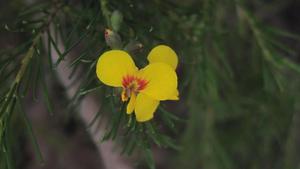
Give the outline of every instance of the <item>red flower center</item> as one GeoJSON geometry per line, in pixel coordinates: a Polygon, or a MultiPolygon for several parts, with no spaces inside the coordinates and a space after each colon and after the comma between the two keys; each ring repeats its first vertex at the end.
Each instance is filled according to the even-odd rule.
{"type": "Polygon", "coordinates": [[[149,82],[144,79],[135,76],[129,75],[127,75],[123,77],[122,86],[123,84],[122,100],[126,102],[132,93],[136,94],[140,91],[143,90],[147,85],[148,83],[149,82]]]}

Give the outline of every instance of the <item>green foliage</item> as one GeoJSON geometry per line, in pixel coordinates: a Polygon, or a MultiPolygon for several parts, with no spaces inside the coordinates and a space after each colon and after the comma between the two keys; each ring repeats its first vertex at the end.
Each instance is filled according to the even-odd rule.
{"type": "Polygon", "coordinates": [[[15,163],[11,161],[15,149],[10,140],[17,136],[16,128],[26,129],[38,157],[42,164],[43,160],[31,123],[22,107],[24,97],[32,93],[35,100],[42,99],[51,115],[55,114],[45,77],[49,72],[53,73],[57,67],[74,50],[76,54],[68,68],[72,70],[71,78],[79,68],[84,70],[79,79],[80,83],[78,90],[70,102],[69,108],[75,108],[86,95],[93,93],[98,94],[101,107],[89,126],[104,115],[108,120],[106,133],[99,141],[113,140],[122,146],[121,155],[130,155],[134,152],[142,153],[144,162],[149,168],[154,169],[156,165],[152,153],[153,147],[170,148],[172,153],[167,159],[179,159],[170,166],[177,168],[195,168],[222,169],[245,168],[249,169],[262,168],[295,168],[300,165],[295,156],[300,153],[293,150],[296,145],[297,130],[295,128],[295,118],[299,116],[299,96],[300,83],[299,79],[300,67],[295,58],[296,51],[282,41],[285,40],[299,43],[299,36],[265,24],[255,14],[251,6],[257,5],[257,1],[250,2],[226,0],[222,1],[208,0],[181,2],[163,1],[159,0],[145,1],[126,0],[122,1],[94,0],[80,0],[75,2],[69,1],[38,2],[20,10],[13,23],[5,25],[6,32],[20,33],[23,41],[12,49],[2,49],[0,53],[0,168],[14,168],[15,163]],[[136,122],[134,115],[126,115],[125,105],[121,102],[119,96],[120,91],[106,87],[97,80],[95,73],[95,65],[100,54],[111,48],[124,49],[132,55],[138,66],[145,65],[147,54],[151,48],[160,43],[171,45],[179,55],[180,63],[178,71],[179,77],[180,100],[173,109],[166,104],[159,107],[154,120],[144,123],[136,122]],[[51,49],[52,47],[59,55],[57,62],[53,63],[51,49]],[[60,51],[58,37],[60,37],[66,50],[60,51]],[[112,35],[108,37],[103,34],[106,29],[111,29],[112,35]],[[23,126],[15,125],[15,120],[21,120],[23,126]],[[37,98],[40,89],[43,98],[37,98]]]}

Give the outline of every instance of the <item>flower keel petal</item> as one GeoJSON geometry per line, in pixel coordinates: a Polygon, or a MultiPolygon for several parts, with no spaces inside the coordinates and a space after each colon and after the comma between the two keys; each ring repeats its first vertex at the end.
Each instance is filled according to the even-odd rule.
{"type": "Polygon", "coordinates": [[[130,99],[130,100],[127,106],[127,111],[126,112],[127,114],[131,114],[133,111],[135,107],[136,101],[136,95],[132,93],[130,99]]]}
{"type": "Polygon", "coordinates": [[[136,118],[138,122],[144,122],[149,120],[153,118],[154,113],[157,108],[159,104],[159,101],[157,100],[155,100],[148,96],[144,94],[141,93],[137,95],[135,108],[135,112],[136,118]]]}

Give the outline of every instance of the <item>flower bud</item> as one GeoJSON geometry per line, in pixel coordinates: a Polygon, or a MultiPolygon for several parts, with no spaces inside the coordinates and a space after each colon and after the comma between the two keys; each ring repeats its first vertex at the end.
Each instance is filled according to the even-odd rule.
{"type": "Polygon", "coordinates": [[[123,20],[123,16],[121,12],[117,10],[116,10],[112,13],[111,18],[111,23],[112,29],[116,32],[118,32],[120,30],[123,20]]]}
{"type": "Polygon", "coordinates": [[[143,44],[137,41],[133,40],[129,42],[124,48],[124,50],[129,52],[130,53],[134,53],[138,52],[143,48],[143,44]]]}
{"type": "Polygon", "coordinates": [[[122,47],[121,36],[120,38],[119,34],[109,29],[105,29],[105,30],[104,34],[106,43],[110,48],[115,49],[121,49],[122,47]]]}

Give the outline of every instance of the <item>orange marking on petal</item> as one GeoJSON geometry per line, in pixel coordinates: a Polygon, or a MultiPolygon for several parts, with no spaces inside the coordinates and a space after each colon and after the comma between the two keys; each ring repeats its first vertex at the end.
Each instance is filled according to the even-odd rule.
{"type": "Polygon", "coordinates": [[[146,87],[148,83],[149,82],[144,79],[131,75],[127,75],[123,77],[122,83],[123,89],[122,96],[122,100],[125,101],[130,97],[132,93],[136,94],[140,91],[146,88],[146,87]]]}
{"type": "Polygon", "coordinates": [[[143,79],[137,79],[138,87],[139,92],[141,90],[143,90],[147,85],[148,83],[149,82],[143,79]]]}
{"type": "Polygon", "coordinates": [[[123,79],[122,84],[125,89],[129,89],[128,88],[135,91],[136,92],[137,92],[144,89],[147,86],[148,82],[144,79],[139,78],[131,75],[127,75],[123,77],[123,79]]]}
{"type": "Polygon", "coordinates": [[[127,75],[124,77],[123,78],[122,84],[124,88],[128,88],[130,84],[132,84],[135,79],[135,77],[133,76],[127,75]]]}

